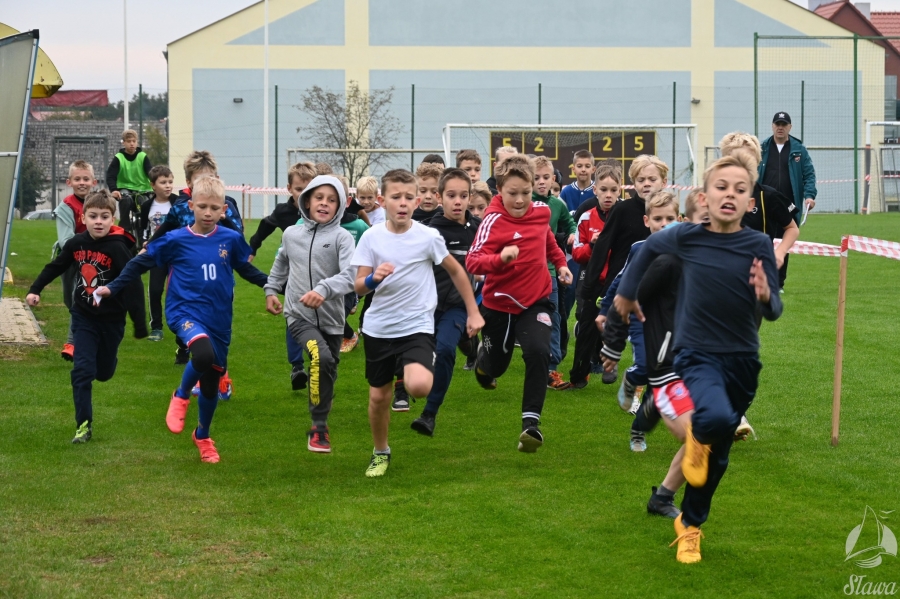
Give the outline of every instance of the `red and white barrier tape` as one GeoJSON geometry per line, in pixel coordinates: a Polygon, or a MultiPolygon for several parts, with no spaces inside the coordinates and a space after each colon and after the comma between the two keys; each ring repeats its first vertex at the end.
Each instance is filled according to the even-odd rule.
{"type": "Polygon", "coordinates": [[[847,248],[864,253],[900,260],[900,243],[883,240],[857,236],[847,236],[842,241],[842,247],[846,244],[847,248]]]}
{"type": "MultiPolygon", "coordinates": [[[[812,242],[796,241],[791,248],[789,253],[794,254],[811,255],[829,257],[840,257],[842,249],[838,246],[812,242]]],[[[781,243],[782,239],[775,239],[772,244],[776,247],[781,243]]]]}

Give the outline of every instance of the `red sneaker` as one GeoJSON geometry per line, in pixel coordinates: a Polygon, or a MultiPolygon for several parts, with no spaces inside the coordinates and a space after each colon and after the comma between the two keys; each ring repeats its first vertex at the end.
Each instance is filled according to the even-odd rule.
{"type": "Polygon", "coordinates": [[[232,380],[227,371],[219,378],[218,399],[222,401],[227,401],[231,399],[233,391],[233,387],[232,380]]]}
{"type": "Polygon", "coordinates": [[[200,439],[196,438],[196,430],[192,434],[192,440],[199,450],[202,463],[217,463],[221,460],[215,446],[214,441],[210,438],[200,439]]]}
{"type": "Polygon", "coordinates": [[[329,432],[327,427],[317,427],[313,426],[308,433],[308,450],[313,452],[322,453],[330,453],[331,451],[329,432]]]}
{"type": "Polygon", "coordinates": [[[61,357],[65,360],[70,362],[74,361],[74,344],[65,343],[60,353],[61,357]]]}
{"type": "Polygon", "coordinates": [[[187,411],[190,404],[190,400],[180,398],[174,391],[169,406],[166,416],[166,422],[167,426],[172,433],[178,434],[182,432],[184,427],[184,422],[187,411]]]}

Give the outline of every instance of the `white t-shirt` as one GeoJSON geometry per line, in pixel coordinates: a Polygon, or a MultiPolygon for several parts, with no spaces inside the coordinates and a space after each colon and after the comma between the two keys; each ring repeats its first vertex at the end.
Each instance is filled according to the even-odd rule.
{"type": "Polygon", "coordinates": [[[164,221],[171,207],[171,202],[167,201],[161,203],[154,199],[150,207],[148,215],[148,240],[155,233],[157,229],[164,221]]]}
{"type": "Polygon", "coordinates": [[[384,211],[383,207],[378,206],[371,211],[372,212],[367,213],[370,223],[373,226],[377,224],[385,222],[385,218],[384,211]]]}
{"type": "Polygon", "coordinates": [[[355,266],[366,266],[374,269],[386,262],[394,265],[394,272],[383,280],[375,290],[371,305],[365,314],[362,331],[367,335],[380,338],[398,338],[417,333],[433,334],[435,309],[437,304],[437,294],[432,265],[440,264],[449,254],[439,232],[414,221],[409,230],[401,234],[389,232],[385,223],[374,225],[363,234],[356,248],[351,264],[355,266]]]}
{"type": "Polygon", "coordinates": [[[776,143],[777,148],[779,153],[781,152],[785,144],[778,144],[776,143]]]}

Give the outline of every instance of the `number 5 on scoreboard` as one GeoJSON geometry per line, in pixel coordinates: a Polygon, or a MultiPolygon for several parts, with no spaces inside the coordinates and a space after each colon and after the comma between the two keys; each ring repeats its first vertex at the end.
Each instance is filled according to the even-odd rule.
{"type": "Polygon", "coordinates": [[[644,148],[643,137],[644,136],[640,135],[634,137],[634,149],[637,153],[638,152],[642,151],[644,148]]]}

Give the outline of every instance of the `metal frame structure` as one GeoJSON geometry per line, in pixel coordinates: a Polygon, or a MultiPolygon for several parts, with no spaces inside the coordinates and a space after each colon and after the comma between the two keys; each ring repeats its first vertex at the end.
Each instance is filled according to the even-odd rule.
{"type": "Polygon", "coordinates": [[[103,155],[102,168],[109,162],[108,141],[106,137],[100,136],[57,136],[52,138],[51,153],[51,162],[52,200],[53,210],[58,206],[58,184],[57,161],[57,144],[61,143],[65,144],[70,143],[72,144],[81,143],[95,144],[102,141],[103,155]]]}

